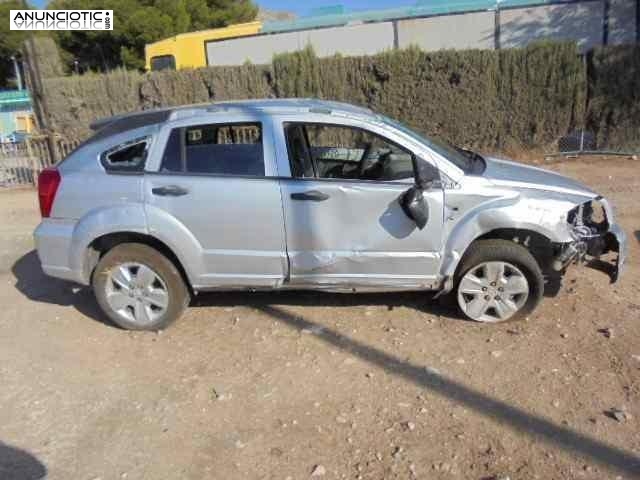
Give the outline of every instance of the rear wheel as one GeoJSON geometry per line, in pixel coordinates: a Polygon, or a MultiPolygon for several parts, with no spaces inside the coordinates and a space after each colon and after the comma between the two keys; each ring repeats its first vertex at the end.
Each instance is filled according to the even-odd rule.
{"type": "Polygon", "coordinates": [[[93,274],[92,283],[96,298],[102,310],[112,321],[122,328],[134,330],[161,330],[177,319],[188,305],[189,293],[179,272],[173,263],[158,251],[144,244],[125,243],[116,246],[105,254],[98,264],[93,274]]]}
{"type": "Polygon", "coordinates": [[[533,311],[541,300],[544,288],[544,279],[537,261],[526,248],[511,241],[497,239],[476,241],[469,249],[462,261],[456,276],[455,291],[459,308],[466,317],[474,321],[495,323],[504,321],[521,319],[533,311]]]}

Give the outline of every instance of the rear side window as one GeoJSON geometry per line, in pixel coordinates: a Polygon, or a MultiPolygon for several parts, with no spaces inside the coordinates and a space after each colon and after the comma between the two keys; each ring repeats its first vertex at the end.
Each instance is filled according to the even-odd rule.
{"type": "Polygon", "coordinates": [[[101,156],[101,162],[104,168],[110,172],[142,172],[144,168],[149,145],[149,137],[144,137],[121,144],[106,151],[101,156]]]}
{"type": "Polygon", "coordinates": [[[264,176],[265,171],[264,166],[261,125],[257,123],[249,124],[206,124],[175,129],[170,133],[162,160],[161,171],[203,174],[253,176],[264,176]]]}
{"type": "Polygon", "coordinates": [[[176,70],[176,64],[175,59],[173,55],[165,55],[161,56],[156,56],[151,58],[151,71],[168,70],[166,69],[172,70],[176,70]]]}

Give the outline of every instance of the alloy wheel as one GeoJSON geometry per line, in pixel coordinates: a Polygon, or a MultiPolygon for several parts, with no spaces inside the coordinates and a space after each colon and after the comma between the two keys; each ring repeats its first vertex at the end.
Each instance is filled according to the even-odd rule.
{"type": "Polygon", "coordinates": [[[458,303],[463,312],[470,318],[475,321],[496,323],[507,320],[517,313],[526,304],[529,294],[529,284],[525,276],[519,268],[507,262],[497,261],[492,261],[479,264],[468,271],[461,279],[458,286],[458,303]]]}
{"type": "Polygon", "coordinates": [[[141,327],[152,323],[165,313],[169,305],[169,293],[165,283],[159,275],[148,266],[140,263],[131,262],[118,265],[109,271],[107,281],[105,285],[106,300],[110,308],[120,317],[141,327]]]}

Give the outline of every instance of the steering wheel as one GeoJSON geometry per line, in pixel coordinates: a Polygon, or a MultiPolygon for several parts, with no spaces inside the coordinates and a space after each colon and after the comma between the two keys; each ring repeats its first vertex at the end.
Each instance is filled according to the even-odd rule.
{"type": "Polygon", "coordinates": [[[364,150],[361,159],[359,163],[358,172],[358,177],[361,179],[365,171],[366,163],[368,156],[372,149],[372,144],[370,143],[366,143],[364,147],[364,150]]]}
{"type": "Polygon", "coordinates": [[[388,163],[391,159],[392,151],[391,149],[385,149],[385,150],[381,152],[378,159],[378,163],[379,163],[384,167],[386,167],[388,163]]]}

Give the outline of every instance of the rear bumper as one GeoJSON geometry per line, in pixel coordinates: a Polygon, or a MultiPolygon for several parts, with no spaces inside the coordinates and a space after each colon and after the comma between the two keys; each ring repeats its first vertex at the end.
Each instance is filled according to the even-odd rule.
{"type": "Polygon", "coordinates": [[[83,284],[86,284],[80,269],[73,269],[71,259],[71,249],[73,234],[75,227],[75,221],[55,219],[43,219],[34,232],[34,238],[37,251],[44,273],[50,276],[83,284]]]}

